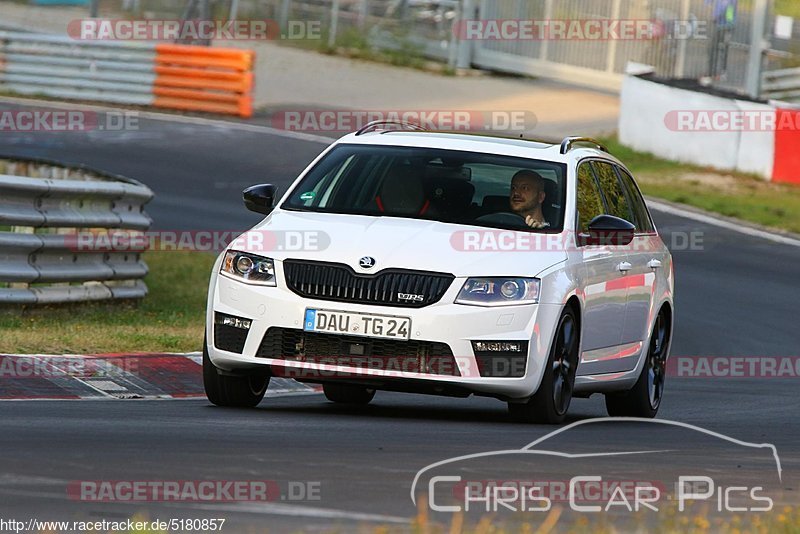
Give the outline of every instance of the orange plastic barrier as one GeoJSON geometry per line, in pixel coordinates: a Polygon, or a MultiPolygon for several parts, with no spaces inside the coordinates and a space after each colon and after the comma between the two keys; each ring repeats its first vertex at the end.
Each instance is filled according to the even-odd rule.
{"type": "Polygon", "coordinates": [[[155,69],[156,76],[153,91],[155,97],[153,105],[157,107],[238,115],[244,118],[252,117],[253,110],[252,100],[254,52],[247,50],[208,47],[188,45],[158,44],[156,48],[155,69]]]}

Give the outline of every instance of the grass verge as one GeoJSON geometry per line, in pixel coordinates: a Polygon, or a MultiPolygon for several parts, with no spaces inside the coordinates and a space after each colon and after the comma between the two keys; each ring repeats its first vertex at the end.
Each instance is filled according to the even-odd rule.
{"type": "Polygon", "coordinates": [[[146,252],[144,258],[150,268],[146,281],[150,294],[139,303],[96,303],[28,309],[23,312],[8,310],[0,311],[0,353],[84,353],[165,351],[180,352],[201,350],[208,279],[215,257],[210,253],[175,251],[146,252]]]}
{"type": "Polygon", "coordinates": [[[610,151],[630,168],[645,195],[692,206],[712,212],[780,230],[800,233],[800,187],[790,185],[767,182],[757,177],[738,173],[729,174],[700,167],[668,161],[649,154],[637,152],[620,144],[615,138],[603,139],[610,151]]]}
{"type": "MultiPolygon", "coordinates": [[[[512,533],[537,534],[563,533],[578,534],[617,534],[623,532],[640,532],[656,534],[710,534],[715,533],[738,534],[746,533],[763,534],[800,534],[800,516],[795,506],[776,507],[768,512],[754,512],[711,514],[708,507],[693,506],[688,512],[680,513],[673,507],[661,509],[658,514],[641,512],[614,516],[604,513],[570,513],[558,504],[548,512],[520,512],[517,522],[506,524],[493,515],[484,516],[477,524],[471,524],[460,514],[454,514],[449,525],[435,522],[428,515],[427,511],[421,511],[414,520],[411,532],[417,534],[506,534],[512,533]]],[[[408,531],[402,527],[385,527],[374,530],[383,534],[394,534],[408,531]]]]}
{"type": "MultiPolygon", "coordinates": [[[[464,518],[463,514],[454,514],[449,524],[433,521],[426,510],[421,510],[409,525],[372,525],[364,524],[349,530],[369,534],[542,534],[566,533],[573,534],[617,534],[621,532],[643,532],[655,534],[710,534],[714,533],[737,534],[749,533],[764,534],[800,534],[800,516],[796,507],[787,506],[766,512],[728,514],[724,517],[710,517],[707,509],[696,513],[679,514],[672,509],[665,510],[658,515],[641,513],[612,517],[604,513],[585,513],[577,517],[564,512],[563,506],[556,506],[547,512],[529,512],[525,520],[507,524],[492,515],[486,515],[474,524],[464,518]]],[[[168,530],[152,529],[153,521],[147,513],[137,513],[131,518],[131,522],[145,527],[123,531],[128,534],[167,534],[168,530]]],[[[332,526],[324,531],[333,533],[348,532],[332,526]]]]}

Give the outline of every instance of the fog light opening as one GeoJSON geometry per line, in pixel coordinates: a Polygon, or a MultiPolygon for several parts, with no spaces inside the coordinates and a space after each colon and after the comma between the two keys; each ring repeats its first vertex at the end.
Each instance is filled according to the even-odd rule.
{"type": "Polygon", "coordinates": [[[472,341],[474,352],[524,352],[523,344],[524,342],[490,341],[472,341]]]}
{"type": "Polygon", "coordinates": [[[219,325],[227,326],[244,330],[249,330],[251,326],[252,322],[251,320],[238,317],[221,314],[217,312],[216,323],[219,325]]]}

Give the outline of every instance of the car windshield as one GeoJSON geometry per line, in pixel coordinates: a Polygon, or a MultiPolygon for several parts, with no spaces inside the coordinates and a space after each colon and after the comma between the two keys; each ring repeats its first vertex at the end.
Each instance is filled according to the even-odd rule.
{"type": "Polygon", "coordinates": [[[559,163],[498,155],[427,148],[344,144],[336,147],[314,166],[294,189],[281,207],[288,210],[346,214],[399,217],[518,230],[541,231],[559,231],[563,226],[564,189],[566,166],[559,163]],[[513,207],[510,199],[512,179],[522,181],[522,186],[516,184],[513,207]]]}

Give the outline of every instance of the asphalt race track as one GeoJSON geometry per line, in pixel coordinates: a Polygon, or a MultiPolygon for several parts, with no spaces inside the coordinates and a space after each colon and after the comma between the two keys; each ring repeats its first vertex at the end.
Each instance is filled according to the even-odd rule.
{"type": "MultiPolygon", "coordinates": [[[[7,517],[123,519],[140,512],[151,518],[193,517],[227,517],[226,532],[239,532],[250,526],[282,531],[359,523],[407,524],[417,511],[408,494],[417,471],[434,462],[461,455],[501,449],[518,449],[555,429],[548,427],[516,425],[508,421],[505,404],[487,398],[451,399],[379,392],[372,406],[351,410],[327,403],[321,394],[267,399],[255,410],[219,409],[202,400],[148,401],[17,401],[0,403],[0,515],[7,517]],[[319,486],[319,498],[253,503],[80,502],[67,494],[70,482],[82,480],[257,480],[275,480],[281,488],[293,481],[319,486]]],[[[271,182],[283,189],[325,144],[234,123],[215,125],[140,118],[138,132],[2,133],[0,155],[44,157],[84,164],[139,179],[157,193],[148,210],[160,230],[243,230],[259,219],[241,206],[241,190],[249,184],[271,182]]],[[[690,231],[702,236],[702,250],[673,250],[676,269],[676,323],[672,356],[798,356],[799,247],[780,244],[666,213],[653,212],[666,243],[690,231]]],[[[800,400],[796,378],[670,378],[659,418],[689,423],[746,442],[775,444],[784,472],[772,495],[780,503],[798,504],[800,477],[800,400]]],[[[660,461],[647,454],[627,460],[640,476],[667,478],[670,473],[704,469],[729,453],[729,446],[681,428],[628,423],[606,423],[601,427],[584,426],[559,444],[593,451],[643,447],[656,438],[683,452],[677,462],[660,461]]],[[[606,416],[601,396],[573,401],[570,421],[606,416]]],[[[754,483],[776,475],[768,471],[742,473],[746,482],[754,483]]],[[[742,449],[734,471],[755,457],[753,450],[742,449]]],[[[595,468],[602,470],[605,460],[595,460],[595,468]]]]}

